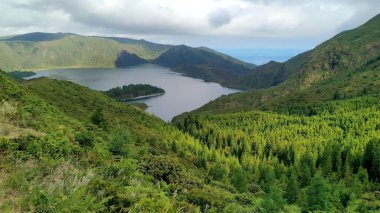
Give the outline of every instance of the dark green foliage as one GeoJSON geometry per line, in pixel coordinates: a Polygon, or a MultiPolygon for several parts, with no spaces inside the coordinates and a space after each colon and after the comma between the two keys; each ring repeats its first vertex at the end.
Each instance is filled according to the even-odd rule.
{"type": "Polygon", "coordinates": [[[93,114],[92,114],[91,118],[91,122],[97,126],[101,128],[106,129],[107,127],[107,122],[104,117],[103,110],[102,108],[98,108],[98,110],[97,108],[93,114]]]}
{"type": "Polygon", "coordinates": [[[111,153],[115,155],[125,156],[129,156],[127,155],[130,154],[130,144],[132,140],[132,136],[130,132],[125,128],[123,128],[119,127],[111,132],[109,136],[109,143],[108,148],[111,153]]]}
{"type": "Polygon", "coordinates": [[[297,179],[297,176],[293,170],[290,171],[292,171],[288,180],[285,192],[285,197],[286,195],[287,202],[291,204],[296,203],[298,196],[300,192],[300,185],[297,179]]]}
{"type": "Polygon", "coordinates": [[[153,86],[146,84],[137,84],[135,85],[131,84],[131,85],[120,87],[113,88],[107,91],[105,91],[105,94],[110,97],[120,101],[126,101],[134,99],[139,97],[153,95],[161,95],[165,93],[163,89],[153,86]]]}
{"type": "Polygon", "coordinates": [[[310,186],[307,190],[308,202],[308,209],[312,211],[319,210],[325,211],[329,211],[333,208],[332,197],[332,191],[331,187],[323,178],[318,172],[311,180],[310,186]]]}
{"type": "Polygon", "coordinates": [[[333,100],[337,100],[341,99],[341,95],[340,95],[339,91],[335,91],[334,95],[333,96],[333,100]]]}
{"type": "Polygon", "coordinates": [[[174,141],[172,141],[172,143],[171,148],[174,153],[177,153],[178,152],[177,143],[174,141]]]}
{"type": "Polygon", "coordinates": [[[7,74],[12,77],[15,78],[20,79],[32,76],[36,74],[35,72],[26,72],[15,71],[11,72],[8,72],[7,74]]]}
{"type": "Polygon", "coordinates": [[[247,185],[248,183],[247,176],[246,172],[242,169],[241,168],[237,168],[233,170],[232,170],[230,174],[231,175],[230,180],[232,184],[238,191],[243,192],[247,191],[247,185]]]}
{"type": "Polygon", "coordinates": [[[118,67],[126,67],[139,65],[143,64],[148,63],[146,60],[142,59],[135,54],[126,52],[128,51],[121,51],[123,52],[119,53],[118,57],[115,62],[115,66],[118,67]]]}
{"type": "Polygon", "coordinates": [[[75,139],[81,146],[92,147],[94,146],[95,140],[94,136],[91,132],[87,131],[82,131],[84,132],[80,132],[75,135],[75,139]]]}
{"type": "MultiPolygon", "coordinates": [[[[220,163],[216,163],[210,168],[209,175],[210,176],[215,180],[219,180],[220,181],[227,177],[228,175],[228,168],[220,163]]],[[[234,181],[238,181],[239,177],[234,177],[237,179],[234,181]]],[[[245,190],[246,186],[242,186],[243,190],[245,190]]],[[[242,180],[245,181],[247,180],[242,180]]],[[[242,183],[245,184],[247,183],[242,183]]],[[[238,186],[238,183],[237,184],[238,186]]]]}
{"type": "Polygon", "coordinates": [[[233,58],[211,50],[203,48],[194,48],[183,45],[178,46],[173,46],[153,61],[154,63],[172,68],[174,71],[179,72],[191,77],[200,78],[206,81],[218,82],[223,85],[238,88],[242,88],[242,84],[239,82],[233,82],[232,79],[234,79],[245,74],[252,72],[251,68],[243,62],[233,58]]]}
{"type": "Polygon", "coordinates": [[[283,190],[279,184],[280,183],[274,183],[270,185],[267,195],[264,200],[263,203],[263,207],[265,210],[265,212],[280,212],[280,210],[282,210],[286,203],[286,201],[283,196],[283,190]]]}
{"type": "Polygon", "coordinates": [[[370,140],[366,147],[364,154],[363,166],[367,169],[368,173],[370,179],[377,182],[380,182],[380,139],[373,139],[371,140],[370,140]]]}
{"type": "Polygon", "coordinates": [[[199,184],[196,177],[190,177],[188,173],[185,171],[185,167],[174,159],[168,157],[162,156],[149,156],[143,159],[142,169],[143,173],[153,176],[155,180],[167,182],[166,183],[176,187],[178,189],[185,188],[189,189],[199,184]]]}

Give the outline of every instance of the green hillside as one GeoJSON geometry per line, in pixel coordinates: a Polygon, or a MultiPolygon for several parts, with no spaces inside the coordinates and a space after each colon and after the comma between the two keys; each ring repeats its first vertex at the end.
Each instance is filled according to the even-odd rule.
{"type": "MultiPolygon", "coordinates": [[[[13,79],[0,70],[0,212],[240,212],[380,212],[380,206],[380,58],[376,43],[378,21],[377,17],[358,29],[341,34],[311,51],[296,57],[283,64],[273,62],[260,69],[262,73],[257,79],[266,75],[268,70],[279,77],[268,76],[267,85],[284,81],[276,86],[222,97],[196,111],[178,116],[171,123],[167,123],[134,106],[121,103],[106,96],[102,93],[70,82],[41,78],[25,81],[13,79]],[[350,47],[349,55],[336,53],[334,45],[350,45],[351,33],[358,33],[364,41],[356,47],[350,47]],[[335,52],[327,57],[320,56],[331,50],[335,52]],[[353,64],[352,56],[361,57],[353,64]]],[[[199,71],[209,68],[208,75],[217,77],[212,67],[226,67],[225,73],[233,72],[227,68],[244,67],[237,74],[250,75],[252,71],[239,62],[210,51],[179,46],[164,53],[157,60],[175,69],[179,64],[188,63],[199,67],[199,71]]],[[[24,41],[4,41],[3,45],[44,44],[80,39],[75,35],[46,35],[49,41],[38,42],[24,41]]],[[[83,40],[102,43],[105,38],[91,37],[83,40]]],[[[19,39],[31,40],[40,34],[33,34],[19,39]]],[[[38,57],[30,56],[30,60],[39,61],[38,57]]],[[[63,51],[56,54],[68,54],[63,51]]]]}
{"type": "Polygon", "coordinates": [[[258,111],[232,114],[182,117],[176,120],[173,126],[134,107],[116,102],[100,93],[69,82],[40,78],[18,84],[0,72],[0,152],[2,156],[0,178],[0,211],[5,212],[35,211],[40,212],[74,211],[79,212],[179,212],[276,212],[282,210],[286,212],[295,212],[321,210],[330,211],[349,211],[360,212],[380,209],[376,195],[378,176],[377,158],[380,154],[379,137],[379,96],[364,96],[356,99],[330,102],[289,110],[282,114],[258,111]],[[300,116],[312,108],[314,112],[312,117],[300,116]]]}
{"type": "Polygon", "coordinates": [[[285,81],[291,77],[291,76],[299,71],[308,58],[310,51],[303,53],[296,56],[284,63],[274,62],[276,61],[271,61],[268,63],[257,67],[251,72],[245,75],[236,78],[232,80],[235,84],[240,84],[244,88],[252,88],[256,89],[267,88],[277,85],[285,81]]]}
{"type": "Polygon", "coordinates": [[[241,82],[237,80],[232,80],[251,72],[256,66],[239,60],[211,49],[205,47],[193,48],[182,45],[177,46],[157,44],[143,40],[137,40],[126,38],[85,36],[81,36],[69,33],[30,33],[26,34],[0,38],[0,63],[4,71],[31,71],[47,69],[70,68],[105,68],[134,66],[146,63],[153,63],[168,67],[177,72],[183,73],[191,77],[198,78],[208,81],[216,82],[226,86],[238,88],[247,88],[246,85],[242,86],[241,82]]]}
{"type": "Polygon", "coordinates": [[[274,110],[280,106],[297,104],[314,103],[327,100],[348,98],[357,96],[363,94],[378,92],[380,88],[380,81],[379,77],[380,73],[380,51],[379,47],[380,41],[380,14],[365,24],[355,29],[341,33],[312,50],[299,55],[282,64],[273,62],[257,67],[252,73],[245,76],[243,81],[248,82],[259,80],[258,88],[265,88],[267,89],[256,89],[241,93],[224,96],[202,107],[196,112],[216,112],[220,113],[233,111],[248,110],[255,108],[274,110]],[[281,83],[272,87],[266,87],[276,81],[281,83]],[[260,72],[258,76],[254,72],[260,72]]]}
{"type": "Polygon", "coordinates": [[[380,90],[380,58],[371,60],[366,64],[361,67],[354,70],[339,73],[327,79],[319,81],[308,87],[301,87],[298,80],[291,79],[277,86],[266,89],[252,90],[245,92],[223,96],[209,103],[194,111],[197,113],[218,113],[244,111],[255,109],[270,110],[277,110],[284,106],[302,105],[306,104],[317,103],[328,100],[345,99],[368,94],[378,93],[380,90]]]}
{"type": "Polygon", "coordinates": [[[130,40],[123,39],[96,37],[89,37],[70,34],[61,34],[31,33],[0,40],[0,60],[1,68],[6,71],[18,71],[63,68],[69,68],[115,67],[115,61],[124,56],[121,52],[125,51],[146,60],[150,60],[157,57],[169,47],[168,45],[153,44],[148,42],[129,39],[130,40]]]}
{"type": "Polygon", "coordinates": [[[46,212],[129,212],[174,212],[178,211],[195,212],[207,209],[221,209],[230,203],[238,205],[242,202],[235,196],[240,196],[233,187],[228,190],[220,185],[209,184],[206,171],[196,167],[198,154],[209,152],[207,148],[191,137],[182,133],[175,128],[135,107],[116,102],[100,93],[72,83],[41,78],[26,82],[21,86],[0,72],[0,100],[0,152],[2,156],[0,178],[0,212],[23,212],[27,211],[46,212]]]}
{"type": "Polygon", "coordinates": [[[297,79],[304,86],[308,86],[316,82],[330,77],[340,72],[348,71],[359,68],[368,61],[373,59],[379,56],[380,32],[380,15],[377,15],[365,24],[355,29],[343,32],[339,34],[327,41],[319,45],[314,49],[301,54],[283,63],[272,62],[259,66],[252,72],[234,80],[247,88],[253,88],[257,89],[275,86],[291,78],[297,79]]]}
{"type": "Polygon", "coordinates": [[[242,88],[240,82],[235,82],[231,80],[234,79],[245,74],[252,72],[251,67],[255,65],[250,65],[241,61],[209,49],[203,48],[194,48],[183,45],[172,47],[165,52],[153,61],[153,63],[172,68],[173,71],[183,73],[188,76],[218,83],[225,86],[237,88],[242,88]]]}

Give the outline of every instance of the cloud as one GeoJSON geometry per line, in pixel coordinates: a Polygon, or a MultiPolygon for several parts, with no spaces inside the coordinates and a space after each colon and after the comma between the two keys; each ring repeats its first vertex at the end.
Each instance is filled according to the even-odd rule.
{"type": "Polygon", "coordinates": [[[230,23],[231,19],[229,12],[223,9],[217,9],[219,10],[215,10],[209,13],[208,18],[210,25],[217,28],[229,23],[230,23]]]}
{"type": "Polygon", "coordinates": [[[0,7],[2,14],[0,21],[0,35],[24,33],[34,31],[67,32],[89,35],[123,35],[131,37],[149,39],[154,41],[169,40],[178,43],[192,42],[198,38],[199,43],[211,41],[220,44],[227,43],[231,40],[257,41],[263,38],[272,38],[272,40],[284,41],[299,40],[321,41],[343,30],[349,29],[357,26],[380,12],[380,1],[371,0],[268,0],[130,0],[2,0],[0,7]]]}

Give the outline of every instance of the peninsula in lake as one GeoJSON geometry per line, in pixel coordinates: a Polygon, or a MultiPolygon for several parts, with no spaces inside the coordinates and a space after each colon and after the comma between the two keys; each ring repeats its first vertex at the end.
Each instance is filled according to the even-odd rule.
{"type": "Polygon", "coordinates": [[[147,84],[132,84],[128,85],[125,85],[121,87],[117,87],[110,89],[106,91],[105,92],[106,95],[119,101],[131,101],[141,99],[154,97],[159,96],[165,94],[165,90],[162,89],[158,87],[147,84]]]}

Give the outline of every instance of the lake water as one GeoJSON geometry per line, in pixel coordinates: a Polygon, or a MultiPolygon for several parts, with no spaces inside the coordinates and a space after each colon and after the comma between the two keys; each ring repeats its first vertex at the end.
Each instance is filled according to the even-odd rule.
{"type": "Polygon", "coordinates": [[[186,77],[178,73],[170,71],[170,69],[150,64],[127,68],[109,69],[98,68],[84,69],[64,69],[44,71],[38,71],[37,74],[26,79],[37,78],[43,76],[55,79],[70,81],[90,88],[96,90],[107,90],[114,87],[132,84],[148,84],[159,87],[164,89],[166,93],[164,95],[146,99],[140,101],[145,103],[150,107],[145,111],[149,112],[166,121],[170,121],[173,117],[182,113],[196,109],[214,99],[226,94],[234,93],[240,91],[223,87],[215,83],[205,82],[202,80],[186,77]]]}
{"type": "Polygon", "coordinates": [[[251,63],[258,65],[261,65],[267,63],[272,60],[275,61],[280,62],[284,62],[293,57],[307,50],[305,49],[252,49],[230,48],[218,48],[215,50],[217,50],[226,54],[234,57],[243,61],[251,63]]]}

